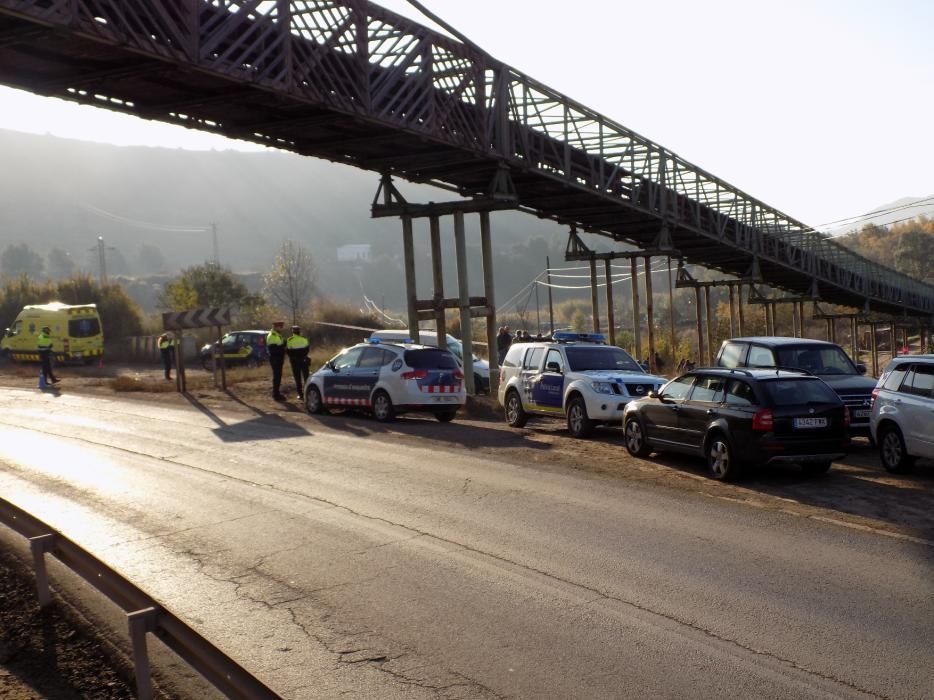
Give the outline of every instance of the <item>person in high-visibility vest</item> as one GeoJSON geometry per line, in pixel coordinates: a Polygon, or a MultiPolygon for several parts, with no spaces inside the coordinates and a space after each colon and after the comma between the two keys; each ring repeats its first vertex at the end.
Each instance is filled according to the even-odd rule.
{"type": "Polygon", "coordinates": [[[52,362],[53,342],[50,333],[50,328],[46,326],[42,328],[37,338],[37,348],[41,363],[41,371],[44,375],[47,382],[53,384],[58,383],[59,379],[54,374],[52,367],[52,362]]]}
{"type": "Polygon", "coordinates": [[[171,369],[174,364],[175,346],[176,341],[172,332],[168,332],[158,337],[158,344],[164,367],[164,375],[166,380],[171,380],[171,369]]]}
{"type": "Polygon", "coordinates": [[[302,400],[305,382],[309,375],[309,362],[308,355],[310,347],[308,339],[301,334],[301,330],[299,326],[293,325],[291,334],[287,341],[287,351],[294,378],[296,385],[298,398],[302,400]]]}
{"type": "Polygon", "coordinates": [[[285,342],[282,336],[282,330],[284,326],[284,321],[277,321],[273,323],[273,328],[267,333],[266,340],[267,349],[269,354],[269,359],[272,370],[272,395],[274,400],[279,401],[284,401],[285,397],[281,394],[280,390],[283,366],[285,357],[285,342]]]}

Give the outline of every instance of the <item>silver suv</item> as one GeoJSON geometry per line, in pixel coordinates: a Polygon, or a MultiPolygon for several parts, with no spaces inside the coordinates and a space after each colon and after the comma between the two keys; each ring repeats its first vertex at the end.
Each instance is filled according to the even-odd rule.
{"type": "Polygon", "coordinates": [[[870,423],[871,433],[878,445],[882,464],[887,471],[897,473],[909,470],[917,458],[934,459],[934,355],[906,355],[892,360],[885,369],[872,393],[873,401],[870,423]]]}

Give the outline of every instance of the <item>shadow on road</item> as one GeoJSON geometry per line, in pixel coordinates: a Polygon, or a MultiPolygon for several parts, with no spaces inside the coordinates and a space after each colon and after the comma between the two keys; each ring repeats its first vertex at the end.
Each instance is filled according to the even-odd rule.
{"type": "Polygon", "coordinates": [[[231,394],[230,397],[256,414],[255,418],[235,423],[227,423],[210,409],[188,393],[184,393],[184,398],[193,406],[215,423],[217,427],[212,431],[218,438],[227,443],[273,439],[311,434],[304,427],[273,413],[269,413],[250,405],[231,394]]]}

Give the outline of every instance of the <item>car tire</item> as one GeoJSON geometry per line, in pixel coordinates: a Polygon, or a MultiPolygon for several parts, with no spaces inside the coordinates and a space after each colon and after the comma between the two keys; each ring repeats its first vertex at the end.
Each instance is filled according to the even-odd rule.
{"type": "Polygon", "coordinates": [[[519,428],[524,427],[528,419],[528,415],[522,406],[521,398],[517,390],[511,388],[507,393],[505,399],[505,417],[507,424],[512,427],[519,428]]]}
{"type": "Polygon", "coordinates": [[[826,474],[831,469],[832,463],[831,461],[826,461],[822,462],[812,462],[803,464],[802,467],[805,474],[815,476],[826,474]]]}
{"type": "Polygon", "coordinates": [[[566,411],[566,417],[568,429],[572,436],[576,438],[583,439],[589,438],[593,433],[595,426],[595,422],[589,419],[586,408],[586,404],[582,397],[576,395],[568,403],[566,411]]]}
{"type": "Polygon", "coordinates": [[[908,455],[902,434],[899,428],[893,425],[887,425],[879,431],[879,449],[880,459],[884,468],[891,473],[903,473],[909,471],[914,463],[914,458],[908,455]]]}
{"type": "Polygon", "coordinates": [[[213,358],[209,356],[201,357],[201,361],[203,369],[212,373],[214,364],[213,358]]]}
{"type": "Polygon", "coordinates": [[[319,389],[314,385],[310,385],[305,392],[305,402],[306,408],[310,414],[320,414],[325,412],[323,401],[319,389]]]}
{"type": "Polygon", "coordinates": [[[456,411],[452,411],[439,411],[435,413],[435,416],[438,421],[443,423],[450,422],[454,419],[456,415],[456,411]]]}
{"type": "Polygon", "coordinates": [[[395,411],[390,397],[387,392],[383,390],[379,390],[374,395],[372,399],[372,412],[377,421],[382,422],[391,422],[395,417],[395,411]]]}
{"type": "Polygon", "coordinates": [[[706,443],[705,453],[708,469],[712,478],[725,481],[735,479],[739,472],[739,468],[736,463],[732,446],[728,438],[723,433],[717,432],[709,436],[706,443]]]}
{"type": "Polygon", "coordinates": [[[632,456],[639,457],[646,457],[651,451],[647,444],[646,437],[641,422],[636,417],[630,417],[626,422],[624,429],[626,449],[632,456]]]}

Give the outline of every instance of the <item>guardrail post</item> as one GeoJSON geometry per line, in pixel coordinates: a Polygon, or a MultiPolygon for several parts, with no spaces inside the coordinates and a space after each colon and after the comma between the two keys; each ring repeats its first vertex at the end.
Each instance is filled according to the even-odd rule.
{"type": "Polygon", "coordinates": [[[38,536],[29,538],[30,547],[32,553],[36,579],[38,601],[40,608],[45,608],[51,601],[51,597],[48,582],[47,570],[44,557],[45,553],[53,549],[55,542],[55,534],[45,534],[38,536]]]}
{"type": "Polygon", "coordinates": [[[152,700],[153,695],[152,691],[150,667],[147,650],[146,633],[155,631],[157,610],[153,606],[136,611],[127,614],[129,633],[133,649],[133,660],[135,673],[137,696],[140,700],[152,700]]]}

